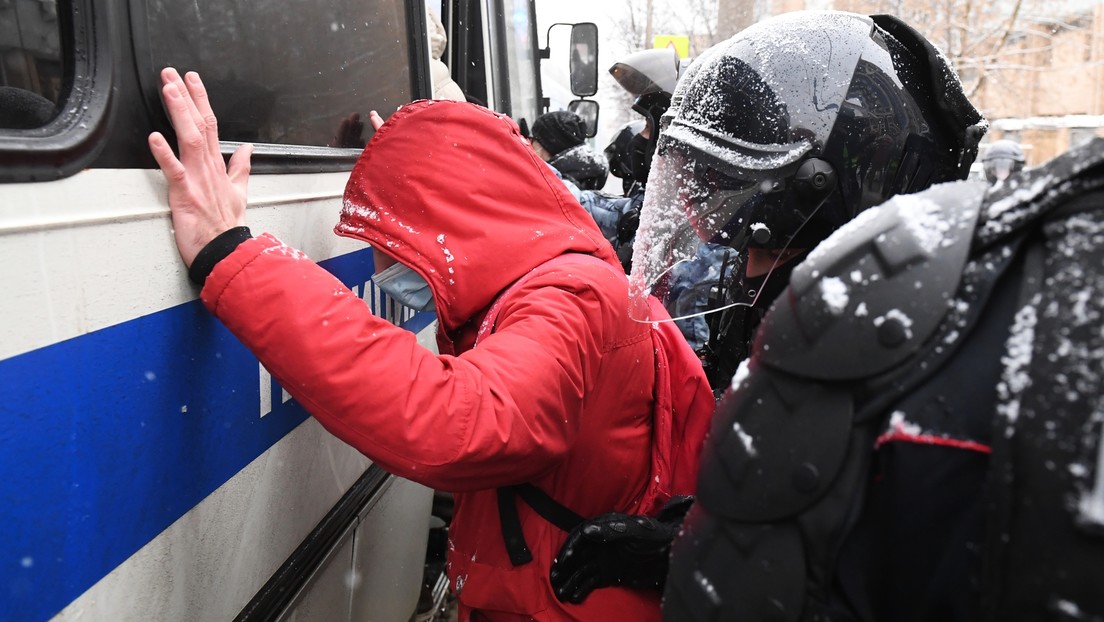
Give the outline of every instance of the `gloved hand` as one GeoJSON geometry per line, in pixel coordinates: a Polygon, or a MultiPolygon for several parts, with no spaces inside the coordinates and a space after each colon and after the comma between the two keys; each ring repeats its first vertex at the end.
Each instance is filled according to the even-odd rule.
{"type": "Polygon", "coordinates": [[[693,502],[693,496],[676,496],[669,501],[656,517],[615,513],[608,513],[583,522],[570,533],[553,563],[550,574],[551,584],[558,599],[564,602],[579,604],[595,589],[615,585],[637,588],[662,589],[667,573],[671,543],[679,531],[681,523],[693,502]]]}

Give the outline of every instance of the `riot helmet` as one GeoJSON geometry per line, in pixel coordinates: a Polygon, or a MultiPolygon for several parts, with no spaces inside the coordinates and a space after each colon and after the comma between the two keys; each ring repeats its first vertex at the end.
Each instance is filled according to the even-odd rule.
{"type": "Polygon", "coordinates": [[[856,214],[897,194],[917,191],[938,182],[965,178],[986,125],[977,110],[967,101],[948,61],[915,31],[895,18],[830,11],[799,11],[767,19],[718,44],[699,57],[679,83],[668,111],[662,117],[658,148],[634,254],[633,282],[636,293],[659,293],[665,275],[679,262],[690,259],[703,241],[732,248],[732,274],[743,273],[749,247],[783,254],[787,249],[811,248],[856,214]]]}
{"type": "Polygon", "coordinates": [[[609,72],[626,91],[635,97],[632,109],[645,119],[645,129],[637,133],[627,142],[622,156],[627,162],[632,178],[644,185],[648,178],[652,157],[656,149],[659,121],[668,108],[679,76],[680,60],[673,48],[660,48],[636,52],[610,66],[609,72]]]}
{"type": "Polygon", "coordinates": [[[680,307],[672,297],[679,266],[703,255],[702,244],[726,247],[718,281],[712,288],[710,303],[691,311],[695,315],[733,309],[710,318],[712,347],[744,356],[755,324],[774,298],[763,290],[781,293],[798,258],[860,212],[897,194],[914,192],[939,182],[965,178],[987,124],[962,93],[961,84],[946,58],[913,29],[895,18],[830,11],[799,11],[761,21],[708,50],[695,61],[680,80],[669,109],[664,115],[635,246],[632,274],[633,316],[649,321],[647,295],[655,294],[672,310],[680,307]]]}
{"type": "Polygon", "coordinates": [[[622,180],[624,194],[629,194],[635,178],[632,165],[633,160],[630,156],[630,146],[634,144],[635,137],[639,135],[645,126],[644,119],[636,119],[625,124],[615,133],[614,137],[604,150],[609,166],[609,172],[622,180]]]}
{"type": "Polygon", "coordinates": [[[986,151],[982,159],[983,168],[986,179],[991,183],[1002,181],[1017,172],[1023,169],[1025,161],[1024,152],[1019,144],[1011,140],[1004,139],[993,142],[986,151]]]}

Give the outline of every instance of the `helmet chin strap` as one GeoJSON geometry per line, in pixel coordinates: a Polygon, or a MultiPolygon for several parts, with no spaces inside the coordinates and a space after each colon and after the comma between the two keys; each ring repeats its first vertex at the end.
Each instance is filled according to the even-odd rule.
{"type": "Polygon", "coordinates": [[[790,274],[812,249],[805,249],[804,251],[776,264],[771,270],[759,276],[740,280],[724,274],[732,251],[726,251],[722,264],[722,278],[727,277],[725,285],[717,285],[711,297],[711,304],[716,300],[727,305],[724,310],[709,316],[709,339],[699,354],[703,359],[711,385],[716,388],[723,388],[735,372],[740,362],[749,356],[755,332],[769,307],[788,287],[790,274]],[[755,288],[739,288],[746,291],[736,292],[735,282],[747,285],[755,284],[755,288]],[[752,300],[742,304],[736,299],[737,295],[752,300]]]}
{"type": "Polygon", "coordinates": [[[818,158],[808,158],[798,169],[790,182],[802,199],[815,204],[808,217],[793,233],[770,268],[764,273],[752,278],[746,277],[748,247],[753,243],[757,246],[768,246],[777,234],[764,224],[750,226],[731,249],[724,252],[717,285],[711,291],[709,307],[721,310],[710,315],[708,321],[709,337],[699,354],[703,361],[711,387],[718,393],[724,390],[741,362],[750,355],[755,331],[769,307],[785,290],[789,283],[789,275],[813,248],[805,248],[802,252],[782,259],[790,243],[827,200],[836,187],[835,172],[829,163],[818,158]],[[755,282],[755,289],[744,287],[755,282]]]}

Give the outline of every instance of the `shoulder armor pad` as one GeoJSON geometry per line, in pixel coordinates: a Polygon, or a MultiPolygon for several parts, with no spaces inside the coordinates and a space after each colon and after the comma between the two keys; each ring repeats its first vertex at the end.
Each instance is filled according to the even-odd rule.
{"type": "Polygon", "coordinates": [[[917,194],[896,196],[883,205],[865,211],[818,246],[793,273],[788,291],[775,302],[764,320],[754,347],[762,363],[799,376],[824,381],[857,380],[884,372],[907,359],[935,331],[950,305],[971,245],[982,197],[989,185],[983,182],[955,182],[939,185],[917,194]]]}

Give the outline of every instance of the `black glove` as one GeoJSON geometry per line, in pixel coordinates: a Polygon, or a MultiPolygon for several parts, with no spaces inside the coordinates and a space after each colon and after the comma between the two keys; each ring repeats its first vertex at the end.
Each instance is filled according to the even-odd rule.
{"type": "Polygon", "coordinates": [[[579,604],[595,589],[615,585],[635,588],[662,589],[667,573],[671,543],[679,531],[681,523],[693,502],[693,496],[676,496],[669,501],[655,518],[639,515],[608,513],[584,522],[571,531],[553,563],[550,574],[551,584],[559,601],[579,604]]]}

